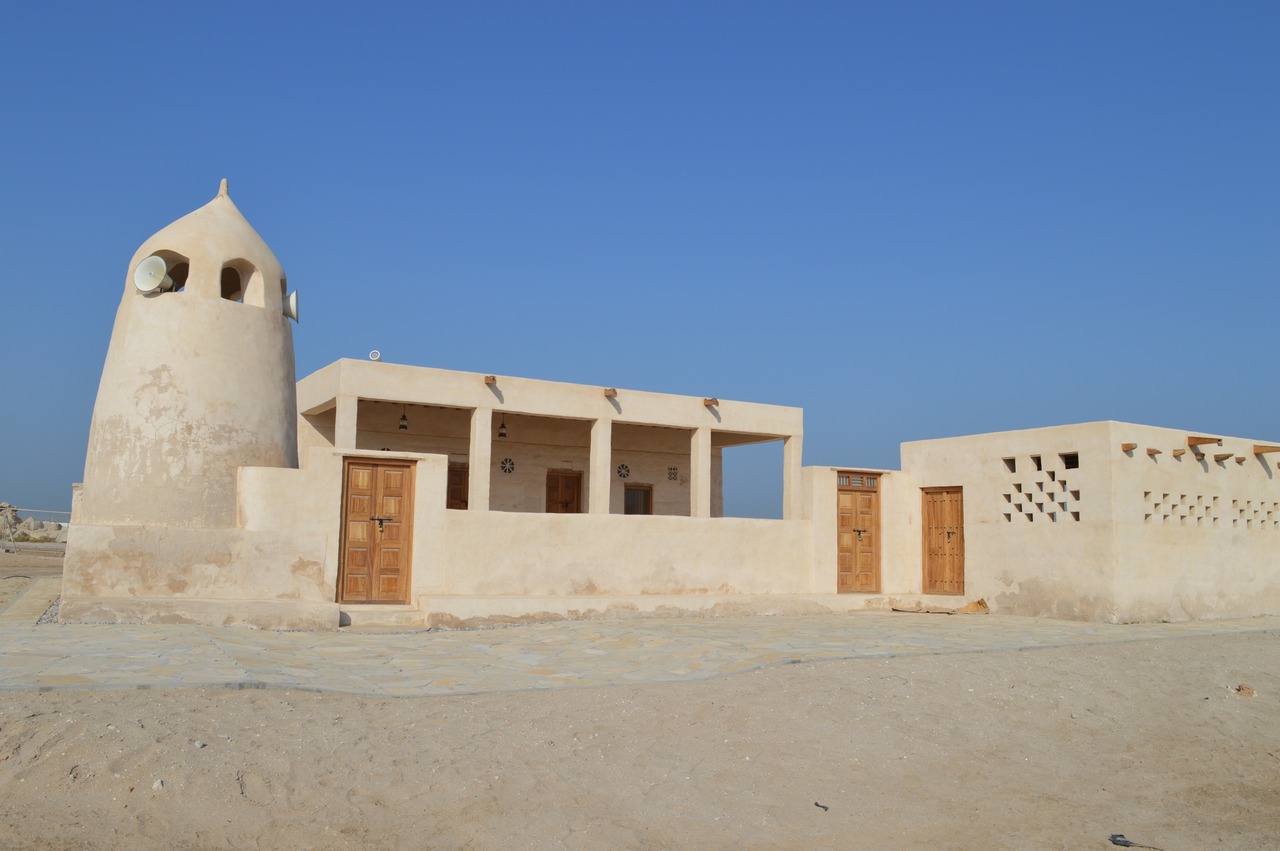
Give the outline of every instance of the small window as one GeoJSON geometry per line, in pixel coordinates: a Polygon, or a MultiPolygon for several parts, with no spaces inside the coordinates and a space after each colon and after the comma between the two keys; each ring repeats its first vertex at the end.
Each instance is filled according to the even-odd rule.
{"type": "Polygon", "coordinates": [[[624,511],[625,515],[652,515],[652,486],[644,485],[625,485],[624,511]]]}
{"type": "Polygon", "coordinates": [[[1042,471],[1042,459],[1040,455],[1032,455],[1031,460],[1034,466],[1036,471],[1042,471]]]}
{"type": "Polygon", "coordinates": [[[1075,469],[1079,467],[1079,457],[1078,453],[1061,453],[1060,456],[1064,469],[1075,469]]]}
{"type": "Polygon", "coordinates": [[[1013,457],[1005,457],[1003,461],[1007,469],[1011,473],[1016,473],[1016,459],[1013,457]]]}

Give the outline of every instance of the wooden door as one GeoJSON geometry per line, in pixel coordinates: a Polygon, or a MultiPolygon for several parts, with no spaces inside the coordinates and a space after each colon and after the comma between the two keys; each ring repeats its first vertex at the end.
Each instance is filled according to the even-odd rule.
{"type": "Polygon", "coordinates": [[[464,510],[468,508],[469,485],[469,468],[465,465],[450,465],[448,471],[446,508],[451,509],[464,510]]]}
{"type": "Polygon", "coordinates": [[[546,513],[580,513],[581,472],[553,472],[549,471],[547,475],[546,498],[546,513]]]}
{"type": "Polygon", "coordinates": [[[841,472],[837,474],[838,490],[838,575],[837,592],[842,593],[878,593],[880,589],[880,558],[879,537],[880,525],[879,492],[879,475],[872,473],[841,472]]]}
{"type": "Polygon", "coordinates": [[[412,529],[413,465],[409,463],[376,463],[363,459],[345,459],[341,556],[338,603],[406,603],[408,598],[412,529]]]}
{"type": "Polygon", "coordinates": [[[922,527],[923,531],[923,592],[927,594],[964,594],[964,540],[962,487],[923,489],[922,527]]]}

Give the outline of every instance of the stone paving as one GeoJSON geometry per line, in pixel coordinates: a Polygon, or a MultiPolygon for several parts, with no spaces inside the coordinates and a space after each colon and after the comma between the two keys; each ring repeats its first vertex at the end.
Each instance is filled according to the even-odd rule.
{"type": "Polygon", "coordinates": [[[0,615],[0,693],[53,689],[250,688],[294,689],[376,696],[426,696],[705,679],[789,662],[1015,650],[1201,636],[1280,632],[1280,617],[1170,624],[1108,625],[993,615],[956,616],[876,612],[788,617],[600,619],[461,631],[342,631],[326,633],[280,632],[182,625],[34,625],[48,603],[49,590],[37,581],[0,615]]]}

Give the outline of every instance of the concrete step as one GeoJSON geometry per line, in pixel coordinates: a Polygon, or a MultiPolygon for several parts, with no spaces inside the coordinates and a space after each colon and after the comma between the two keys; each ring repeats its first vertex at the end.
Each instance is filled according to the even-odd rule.
{"type": "Polygon", "coordinates": [[[415,607],[408,605],[374,604],[341,604],[340,609],[340,627],[402,627],[425,628],[427,624],[424,613],[415,607]]]}

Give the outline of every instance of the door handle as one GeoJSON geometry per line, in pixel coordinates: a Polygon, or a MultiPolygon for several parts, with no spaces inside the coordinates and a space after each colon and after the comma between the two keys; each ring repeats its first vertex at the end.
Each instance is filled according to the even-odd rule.
{"type": "Polygon", "coordinates": [[[382,532],[384,529],[384,521],[392,519],[393,518],[374,517],[370,517],[369,520],[377,522],[379,532],[382,532]]]}
{"type": "Polygon", "coordinates": [[[951,541],[952,537],[955,533],[953,530],[948,530],[946,533],[948,543],[951,541]]]}
{"type": "Polygon", "coordinates": [[[869,530],[857,529],[852,529],[857,535],[857,540],[862,540],[863,533],[869,530]]]}

